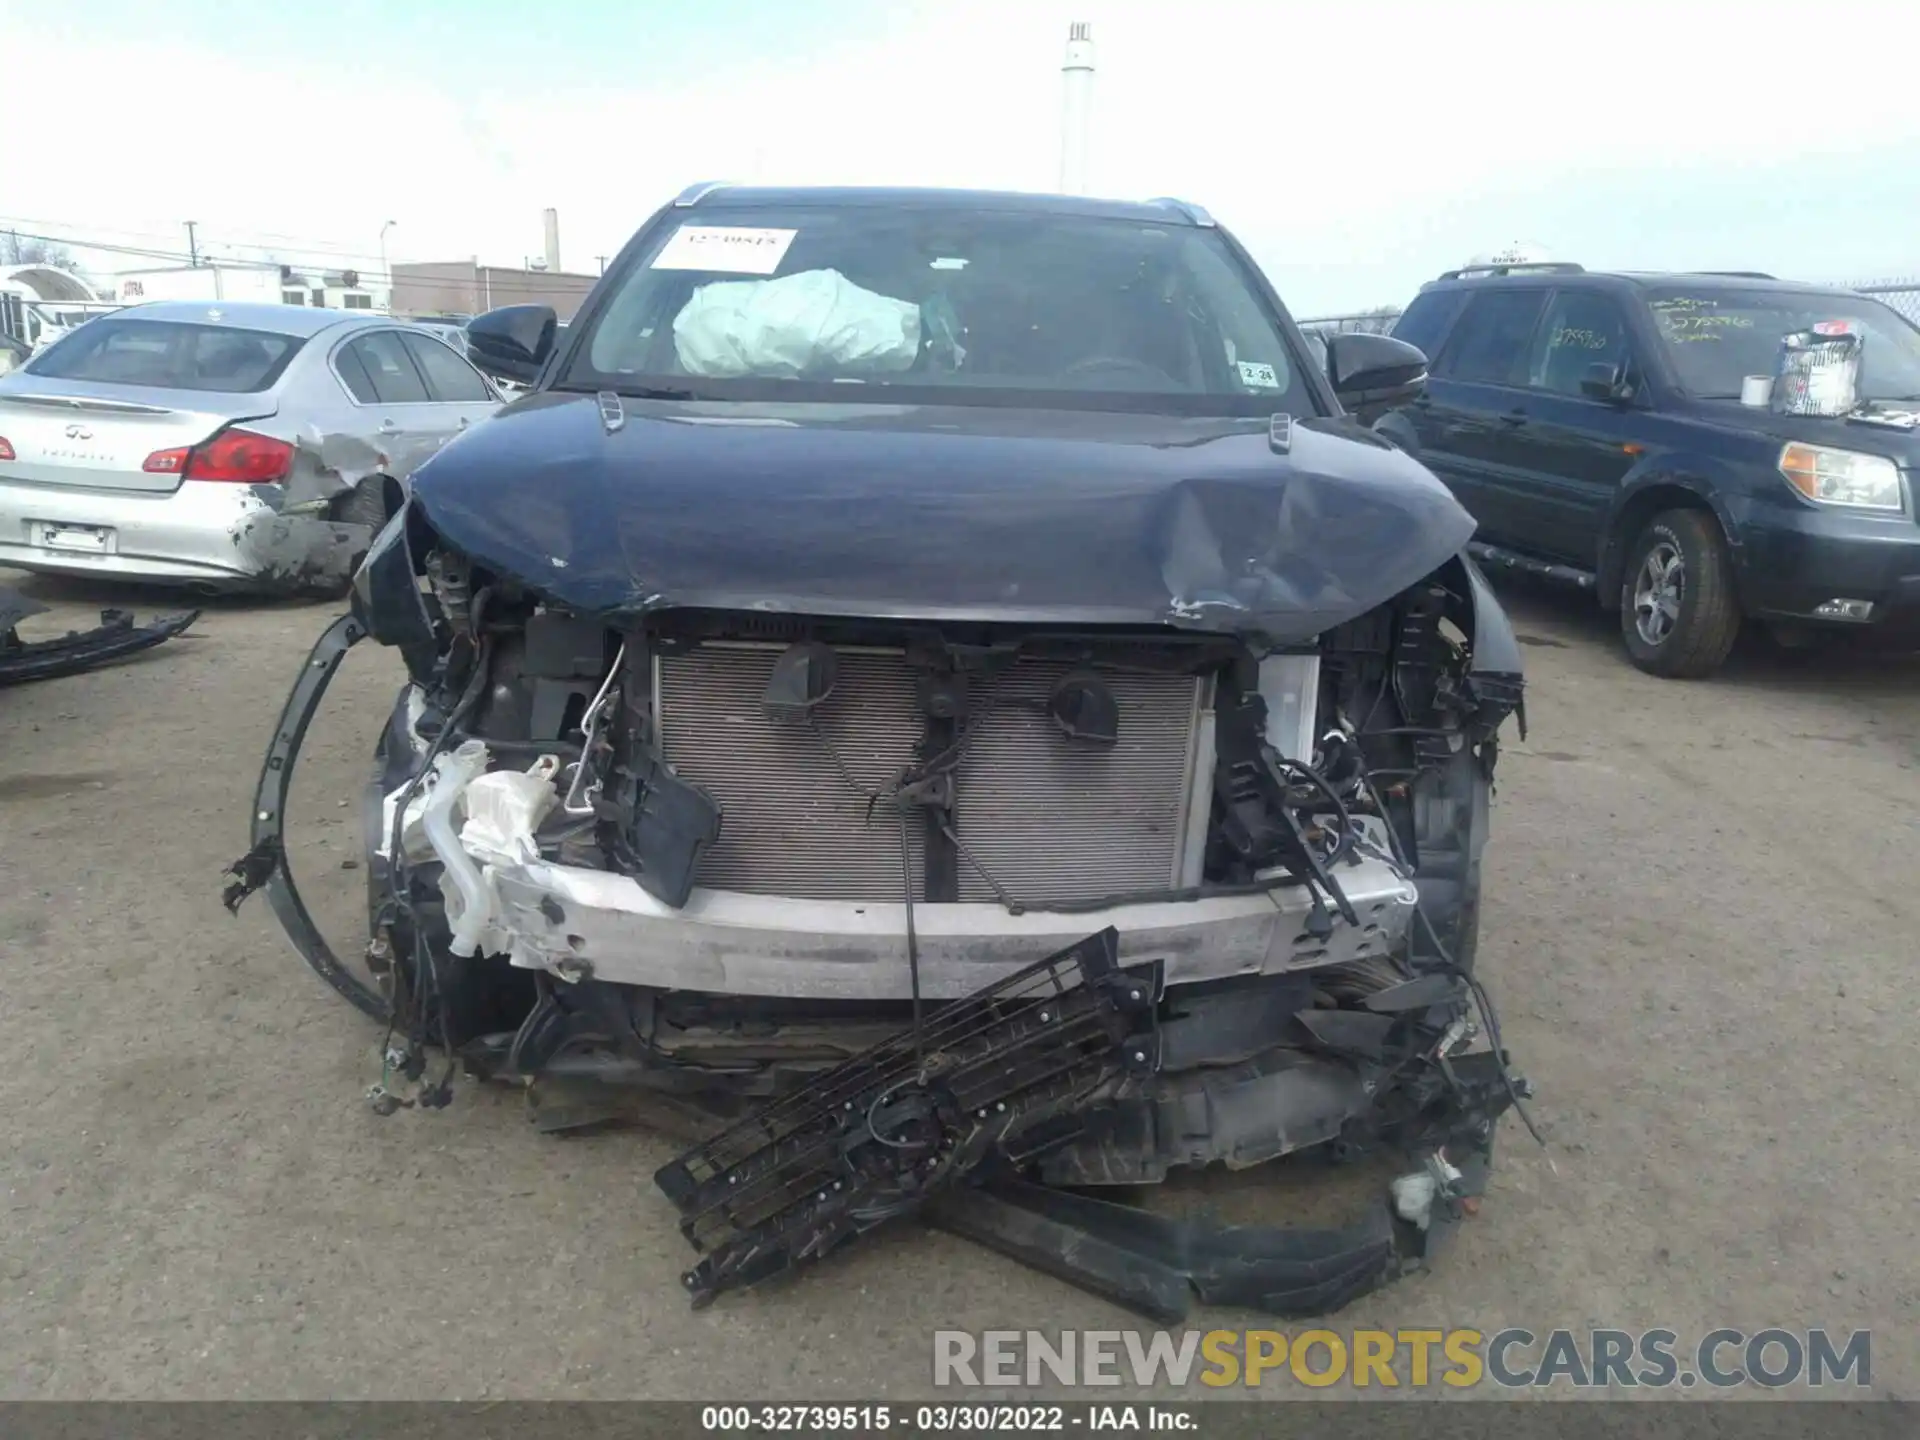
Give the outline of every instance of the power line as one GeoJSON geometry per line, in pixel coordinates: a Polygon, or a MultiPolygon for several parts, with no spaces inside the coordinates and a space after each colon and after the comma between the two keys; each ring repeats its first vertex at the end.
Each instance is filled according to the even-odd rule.
{"type": "MultiPolygon", "coordinates": [[[[288,234],[221,227],[219,244],[246,249],[266,251],[283,250],[304,254],[332,256],[361,261],[382,261],[378,251],[354,251],[333,242],[317,242],[288,234]]],[[[84,226],[87,230],[123,239],[173,241],[174,233],[139,230],[121,227],[93,224],[84,226]]],[[[65,228],[74,222],[44,217],[0,216],[0,225],[65,228]]],[[[109,247],[88,242],[65,242],[97,249],[109,247]]],[[[201,253],[205,256],[207,247],[201,247],[201,253]]]]}
{"type": "MultiPolygon", "coordinates": [[[[20,238],[75,248],[195,265],[229,264],[241,268],[271,269],[283,266],[283,262],[268,260],[238,260],[222,261],[188,252],[119,245],[77,237],[19,230],[8,232],[20,238]]],[[[475,278],[427,276],[411,277],[418,283],[443,290],[476,283],[484,285],[495,295],[549,295],[554,288],[546,279],[547,272],[483,266],[478,269],[486,273],[475,278]]],[[[373,281],[390,287],[395,277],[392,271],[356,268],[355,273],[362,282],[373,281]]],[[[287,264],[290,269],[321,268],[287,264]]]]}
{"type": "MultiPolygon", "coordinates": [[[[448,277],[437,275],[412,277],[414,282],[426,290],[436,311],[450,308],[447,302],[470,298],[474,312],[523,301],[551,303],[556,297],[556,287],[546,272],[528,270],[524,272],[485,266],[448,277]]],[[[11,229],[7,232],[17,240],[34,240],[49,244],[167,262],[178,268],[184,261],[189,267],[210,268],[225,265],[236,269],[283,270],[323,269],[327,267],[287,265],[275,260],[227,260],[205,257],[198,246],[188,252],[117,244],[67,235],[11,229]]],[[[357,283],[387,289],[390,301],[395,278],[390,272],[355,270],[357,283]]],[[[578,298],[584,298],[584,290],[578,290],[578,298]]]]}
{"type": "Polygon", "coordinates": [[[177,250],[165,250],[121,245],[82,239],[74,237],[32,233],[24,230],[9,231],[24,239],[30,239],[69,247],[149,258],[180,261],[189,258],[186,254],[177,250]]]}
{"type": "MultiPolygon", "coordinates": [[[[215,246],[230,247],[242,243],[224,240],[198,244],[198,222],[192,222],[188,249],[120,243],[55,233],[61,222],[0,215],[0,225],[47,227],[40,230],[15,230],[19,237],[74,248],[186,266],[230,265],[248,268],[353,269],[360,284],[391,289],[396,279],[392,265],[327,266],[324,262],[309,262],[304,256],[335,255],[359,260],[361,253],[299,243],[285,248],[300,258],[223,256],[208,253],[215,246]]],[[[549,298],[555,288],[545,277],[547,272],[503,266],[479,266],[480,272],[450,278],[414,276],[411,281],[444,292],[467,286],[475,287],[475,306],[549,298]]],[[[167,238],[156,232],[100,226],[87,228],[121,237],[167,238]]]]}
{"type": "Polygon", "coordinates": [[[67,220],[15,215],[0,216],[0,223],[12,228],[21,226],[53,229],[78,228],[116,238],[120,241],[130,240],[156,240],[173,244],[177,242],[177,230],[155,231],[94,224],[79,224],[67,220]]]}
{"type": "MultiPolygon", "coordinates": [[[[278,249],[364,260],[379,259],[376,251],[356,252],[330,243],[314,242],[295,236],[253,231],[222,230],[225,237],[220,243],[246,249],[271,251],[278,249]]],[[[170,241],[175,238],[171,232],[160,232],[102,225],[87,225],[87,230],[121,239],[170,241]]],[[[43,217],[3,216],[0,222],[9,225],[63,228],[71,222],[43,217]]],[[[88,242],[72,241],[90,248],[111,248],[104,245],[88,242]]]]}

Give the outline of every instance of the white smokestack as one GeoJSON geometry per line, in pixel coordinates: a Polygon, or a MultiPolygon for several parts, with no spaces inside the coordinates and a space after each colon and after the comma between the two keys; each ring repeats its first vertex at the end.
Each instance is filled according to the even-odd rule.
{"type": "Polygon", "coordinates": [[[548,208],[543,211],[545,260],[547,272],[552,273],[560,271],[561,267],[557,209],[548,208]]]}
{"type": "Polygon", "coordinates": [[[1060,191],[1071,194],[1085,194],[1089,127],[1095,64],[1090,22],[1071,23],[1062,70],[1062,128],[1060,174],[1060,191]]]}

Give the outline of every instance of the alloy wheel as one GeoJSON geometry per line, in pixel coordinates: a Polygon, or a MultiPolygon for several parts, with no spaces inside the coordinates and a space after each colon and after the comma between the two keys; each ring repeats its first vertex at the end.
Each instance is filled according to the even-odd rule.
{"type": "Polygon", "coordinates": [[[1653,648],[1661,645],[1671,636],[1679,618],[1680,607],[1685,594],[1685,566],[1677,546],[1664,539],[1655,543],[1646,556],[1636,578],[1632,602],[1636,629],[1642,641],[1653,648]]]}

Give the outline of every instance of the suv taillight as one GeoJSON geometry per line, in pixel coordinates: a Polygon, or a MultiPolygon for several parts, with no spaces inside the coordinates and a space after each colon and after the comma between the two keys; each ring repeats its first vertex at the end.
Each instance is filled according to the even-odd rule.
{"type": "Polygon", "coordinates": [[[9,441],[4,437],[0,435],[0,461],[10,461],[16,458],[15,452],[9,441]]]}
{"type": "Polygon", "coordinates": [[[286,442],[239,428],[226,428],[198,447],[155,451],[146,458],[142,468],[149,473],[180,474],[184,479],[244,483],[272,483],[284,479],[292,467],[294,447],[286,442]]]}

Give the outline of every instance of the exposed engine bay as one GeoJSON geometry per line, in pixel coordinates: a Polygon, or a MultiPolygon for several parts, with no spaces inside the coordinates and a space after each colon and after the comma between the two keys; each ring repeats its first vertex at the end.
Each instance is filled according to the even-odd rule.
{"type": "Polygon", "coordinates": [[[526,1087],[540,1128],[557,1133],[635,1119],[698,1142],[656,1177],[702,1259],[683,1279],[696,1302],[785,1273],[898,1216],[917,1214],[1165,1320],[1199,1298],[1316,1314],[1420,1265],[1480,1192],[1499,1114],[1525,1097],[1473,968],[1480,862],[1501,723],[1523,703],[1517,646],[1477,572],[1458,556],[1387,602],[1303,642],[1168,626],[958,622],[678,608],[614,615],[579,612],[464,556],[405,513],[374,544],[348,614],[321,638],[290,695],[255,798],[252,850],[232,868],[228,907],[262,886],[301,954],[338,991],[389,1026],[375,1108],[446,1105],[454,1071],[526,1087]],[[370,984],[333,953],[305,910],[283,858],[284,807],[302,738],[343,653],[369,631],[400,650],[411,674],[384,728],[365,798],[370,984]],[[1407,1160],[1377,1212],[1346,1230],[1210,1229],[1090,1196],[1085,1188],[1158,1182],[1178,1167],[1249,1166],[1308,1149],[1340,1161],[1386,1150],[1407,1160]]]}

